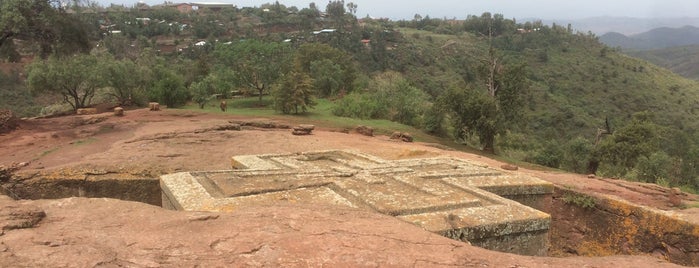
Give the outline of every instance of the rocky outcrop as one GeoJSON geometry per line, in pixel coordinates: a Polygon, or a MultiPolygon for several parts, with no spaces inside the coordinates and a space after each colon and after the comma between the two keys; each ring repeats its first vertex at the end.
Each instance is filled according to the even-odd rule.
{"type": "Polygon", "coordinates": [[[97,114],[97,109],[95,108],[78,108],[76,112],[77,115],[88,115],[97,114]]]}
{"type": "Polygon", "coordinates": [[[0,236],[2,236],[5,232],[17,229],[32,228],[46,216],[45,212],[37,207],[32,205],[26,205],[13,201],[9,197],[0,195],[0,236]]]}
{"type": "Polygon", "coordinates": [[[232,120],[228,123],[237,124],[244,127],[260,128],[265,129],[288,129],[292,128],[288,125],[283,123],[272,122],[266,121],[242,121],[232,120]]]}
{"type": "Polygon", "coordinates": [[[395,140],[400,140],[404,142],[413,142],[413,138],[411,134],[406,132],[394,132],[390,137],[390,139],[395,140]]]}
{"type": "Polygon", "coordinates": [[[312,131],[316,128],[315,127],[314,125],[309,125],[303,124],[293,128],[292,133],[294,135],[311,135],[312,131]]]}
{"type": "Polygon", "coordinates": [[[360,125],[355,128],[355,131],[360,134],[366,136],[373,137],[374,135],[374,130],[373,128],[368,126],[360,125]]]}
{"type": "Polygon", "coordinates": [[[560,256],[572,255],[589,256],[605,256],[621,254],[638,255],[653,255],[679,264],[693,266],[699,265],[699,226],[684,218],[683,214],[670,211],[663,211],[639,205],[611,196],[595,197],[576,192],[568,189],[555,188],[553,210],[548,212],[552,215],[551,239],[552,243],[550,254],[560,256]]]}
{"type": "Polygon", "coordinates": [[[651,257],[637,256],[563,259],[557,258],[527,257],[489,251],[433,234],[412,225],[387,216],[345,207],[306,205],[283,205],[243,208],[232,213],[174,212],[140,203],[105,199],[70,198],[57,200],[15,201],[0,197],[0,224],[5,231],[0,237],[0,267],[93,267],[97,266],[156,267],[189,267],[193,266],[214,267],[316,267],[320,266],[345,267],[387,266],[392,267],[443,267],[447,266],[472,267],[678,267],[651,257]]]}

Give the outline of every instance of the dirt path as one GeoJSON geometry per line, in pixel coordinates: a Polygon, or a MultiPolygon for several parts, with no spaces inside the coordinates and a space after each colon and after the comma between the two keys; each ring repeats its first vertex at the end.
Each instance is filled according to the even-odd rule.
{"type": "MultiPolygon", "coordinates": [[[[388,159],[429,157],[447,155],[475,161],[498,169],[504,163],[477,155],[446,149],[442,146],[417,142],[407,143],[391,140],[385,136],[368,137],[357,134],[348,134],[320,127],[310,136],[294,136],[286,129],[246,128],[242,131],[220,131],[217,127],[230,125],[229,121],[270,121],[264,119],[246,118],[232,115],[208,114],[178,110],[151,112],[145,109],[127,111],[125,117],[115,117],[108,113],[85,116],[72,116],[44,119],[23,120],[18,130],[0,136],[0,165],[23,162],[29,163],[21,172],[28,172],[66,168],[111,169],[138,171],[149,174],[161,174],[178,171],[229,169],[231,156],[245,154],[280,153],[335,149],[353,149],[388,159]]],[[[670,201],[671,190],[651,184],[642,184],[610,179],[590,178],[584,175],[547,171],[520,169],[518,171],[548,180],[558,185],[590,193],[612,195],[642,205],[665,210],[678,210],[670,201]]],[[[684,209],[683,212],[699,222],[699,209],[684,209]]],[[[681,197],[685,203],[698,202],[697,196],[683,194],[681,197]]]]}

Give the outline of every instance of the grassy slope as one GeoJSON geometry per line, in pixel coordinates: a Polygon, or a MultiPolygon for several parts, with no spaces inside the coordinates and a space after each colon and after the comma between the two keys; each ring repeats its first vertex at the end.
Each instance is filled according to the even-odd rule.
{"type": "MultiPolygon", "coordinates": [[[[239,98],[227,100],[228,108],[227,114],[241,115],[245,116],[275,119],[280,119],[294,123],[305,123],[316,124],[320,126],[342,130],[343,129],[352,129],[360,125],[370,126],[374,128],[377,133],[390,135],[393,131],[408,132],[414,135],[416,139],[425,142],[440,143],[445,142],[440,138],[425,134],[421,131],[409,126],[404,125],[386,120],[364,120],[352,118],[340,117],[332,115],[333,102],[325,99],[318,99],[318,105],[307,113],[296,115],[287,115],[279,113],[270,108],[270,101],[269,97],[264,97],[261,106],[257,97],[252,97],[248,98],[239,98]]],[[[218,105],[211,104],[206,105],[203,111],[213,113],[222,113],[218,107],[218,105]]],[[[196,104],[190,104],[182,109],[200,110],[196,104]]]]}
{"type": "Polygon", "coordinates": [[[659,66],[661,66],[671,70],[676,73],[690,79],[699,80],[699,45],[692,46],[687,46],[645,51],[637,51],[627,52],[629,55],[647,60],[659,66]]]}
{"type": "Polygon", "coordinates": [[[647,110],[655,113],[661,124],[684,128],[698,129],[699,120],[699,83],[685,79],[669,71],[640,60],[616,53],[608,53],[606,57],[598,56],[597,48],[576,47],[567,52],[552,51],[548,64],[538,64],[530,60],[534,80],[540,82],[534,83],[536,107],[532,114],[555,120],[541,127],[559,125],[570,132],[582,129],[589,135],[601,126],[605,117],[609,117],[615,125],[619,126],[635,112],[647,110]]]}

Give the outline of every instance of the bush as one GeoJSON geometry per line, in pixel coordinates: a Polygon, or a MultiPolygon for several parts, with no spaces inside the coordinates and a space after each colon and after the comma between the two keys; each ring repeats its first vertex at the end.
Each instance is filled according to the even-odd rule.
{"type": "MultiPolygon", "coordinates": [[[[340,116],[353,117],[365,119],[385,119],[405,124],[419,127],[423,125],[425,116],[431,105],[427,100],[428,96],[424,92],[417,88],[412,86],[398,73],[392,72],[388,72],[379,75],[374,78],[369,85],[368,89],[362,93],[352,93],[341,99],[333,110],[333,114],[340,116]]],[[[439,122],[439,117],[433,117],[431,124],[435,127],[439,122]]]]}
{"type": "Polygon", "coordinates": [[[642,182],[659,183],[670,185],[668,178],[670,174],[670,169],[672,165],[672,158],[663,152],[655,152],[648,157],[644,156],[639,157],[635,166],[630,175],[631,179],[637,180],[642,182]]]}
{"type": "Polygon", "coordinates": [[[356,92],[353,92],[338,101],[337,104],[333,109],[333,114],[337,116],[350,117],[354,118],[367,119],[380,118],[380,115],[386,113],[381,108],[380,102],[370,94],[364,94],[356,92]]]}
{"type": "Polygon", "coordinates": [[[149,91],[149,96],[152,101],[156,101],[169,107],[176,107],[184,105],[189,99],[189,93],[185,87],[183,79],[173,72],[162,68],[158,72],[158,78],[154,83],[153,87],[149,91]]]}
{"type": "Polygon", "coordinates": [[[563,154],[562,165],[563,169],[574,172],[579,173],[583,173],[587,171],[587,167],[593,150],[594,149],[592,143],[586,139],[582,137],[577,137],[566,144],[563,154]]]}
{"type": "Polygon", "coordinates": [[[542,165],[549,167],[556,168],[560,167],[561,161],[563,157],[563,153],[559,147],[553,142],[547,142],[540,150],[535,151],[534,155],[528,157],[527,161],[542,165]]]}
{"type": "Polygon", "coordinates": [[[446,135],[446,129],[444,125],[446,118],[445,113],[436,105],[432,105],[425,113],[424,119],[423,128],[426,132],[437,135],[446,135]]]}

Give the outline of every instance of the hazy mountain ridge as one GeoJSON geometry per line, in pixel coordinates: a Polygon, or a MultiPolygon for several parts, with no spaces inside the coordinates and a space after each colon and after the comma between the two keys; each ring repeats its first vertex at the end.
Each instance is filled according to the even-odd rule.
{"type": "Polygon", "coordinates": [[[654,29],[647,32],[629,36],[614,32],[612,32],[605,34],[600,37],[600,41],[612,47],[620,47],[625,50],[644,50],[659,49],[673,47],[686,46],[699,44],[699,28],[690,25],[679,28],[673,28],[663,27],[654,29]]]}
{"type": "Polygon", "coordinates": [[[677,28],[689,25],[699,27],[699,17],[695,18],[642,18],[620,17],[593,17],[581,19],[564,19],[540,20],[544,23],[549,25],[553,23],[560,25],[564,25],[571,24],[573,29],[583,32],[591,32],[600,35],[610,32],[615,32],[627,35],[633,35],[643,33],[658,28],[664,27],[673,28],[677,28]]]}

